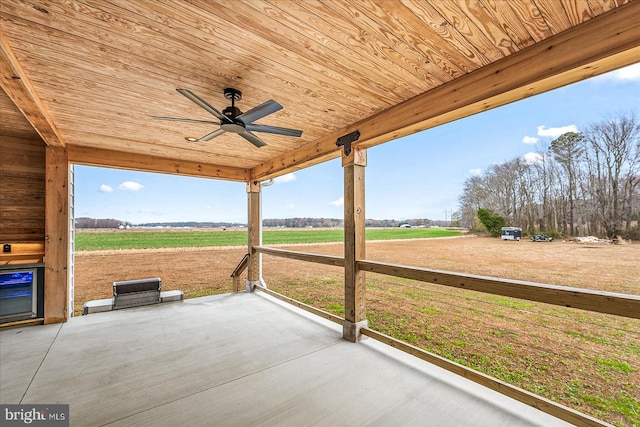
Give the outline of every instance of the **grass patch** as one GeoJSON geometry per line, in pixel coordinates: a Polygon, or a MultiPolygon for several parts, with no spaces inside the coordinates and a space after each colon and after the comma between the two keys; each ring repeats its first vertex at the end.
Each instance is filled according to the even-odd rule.
{"type": "Polygon", "coordinates": [[[332,313],[335,314],[340,315],[344,315],[345,312],[344,307],[343,305],[334,303],[327,306],[327,310],[332,313]]]}
{"type": "Polygon", "coordinates": [[[510,308],[523,309],[530,309],[534,307],[534,305],[528,302],[518,300],[501,296],[494,295],[490,295],[488,299],[494,304],[510,308]]]}
{"type": "Polygon", "coordinates": [[[636,369],[628,363],[623,361],[611,360],[596,358],[595,361],[602,369],[606,370],[622,372],[628,373],[636,371],[636,369]]]}
{"type": "MultiPolygon", "coordinates": [[[[79,230],[75,236],[75,250],[80,251],[113,250],[124,249],[154,249],[188,247],[246,246],[248,236],[246,230],[206,231],[165,231],[115,230],[111,232],[91,232],[79,230]]],[[[337,242],[342,242],[344,238],[343,229],[289,229],[287,230],[264,230],[263,235],[263,241],[264,245],[277,244],[299,244],[337,242]]],[[[366,240],[384,240],[428,238],[455,236],[459,236],[461,232],[444,229],[388,229],[366,229],[366,240]]]]}

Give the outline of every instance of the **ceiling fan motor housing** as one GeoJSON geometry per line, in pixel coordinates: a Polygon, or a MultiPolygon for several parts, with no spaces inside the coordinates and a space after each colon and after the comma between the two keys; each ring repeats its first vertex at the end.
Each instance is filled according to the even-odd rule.
{"type": "Polygon", "coordinates": [[[229,106],[222,110],[222,114],[232,120],[235,120],[236,117],[242,114],[242,111],[237,107],[233,106],[229,106]]]}

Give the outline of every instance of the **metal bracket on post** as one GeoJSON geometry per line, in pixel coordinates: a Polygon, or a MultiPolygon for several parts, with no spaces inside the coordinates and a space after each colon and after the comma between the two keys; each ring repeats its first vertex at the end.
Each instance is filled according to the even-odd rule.
{"type": "Polygon", "coordinates": [[[360,132],[358,130],[342,136],[337,139],[336,144],[339,147],[344,146],[344,152],[345,156],[349,156],[352,150],[352,143],[358,140],[360,136],[360,132]]]}

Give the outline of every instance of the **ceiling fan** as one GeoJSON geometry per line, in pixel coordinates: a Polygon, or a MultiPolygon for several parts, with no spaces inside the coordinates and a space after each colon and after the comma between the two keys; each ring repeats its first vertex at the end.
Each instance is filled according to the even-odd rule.
{"type": "Polygon", "coordinates": [[[225,98],[231,100],[231,105],[220,111],[212,106],[190,90],[177,88],[178,92],[217,118],[220,121],[212,121],[160,116],[150,116],[154,119],[219,125],[219,128],[199,138],[189,137],[184,138],[191,142],[208,141],[226,132],[236,133],[258,148],[268,144],[252,132],[262,132],[287,136],[298,137],[302,136],[302,131],[298,130],[253,123],[253,122],[282,109],[282,105],[273,100],[269,100],[243,113],[239,108],[235,106],[235,102],[242,100],[242,93],[234,88],[225,88],[223,91],[225,98]]]}

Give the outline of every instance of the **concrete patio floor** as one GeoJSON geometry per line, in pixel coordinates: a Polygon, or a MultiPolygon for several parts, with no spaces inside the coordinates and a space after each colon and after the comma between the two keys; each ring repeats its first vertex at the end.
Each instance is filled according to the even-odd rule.
{"type": "Polygon", "coordinates": [[[565,422],[371,339],[355,344],[342,340],[342,327],[259,293],[227,294],[72,318],[67,323],[0,330],[0,403],[70,404],[71,426],[196,426],[225,425],[358,426],[362,425],[399,426],[568,426],[565,422]]]}

